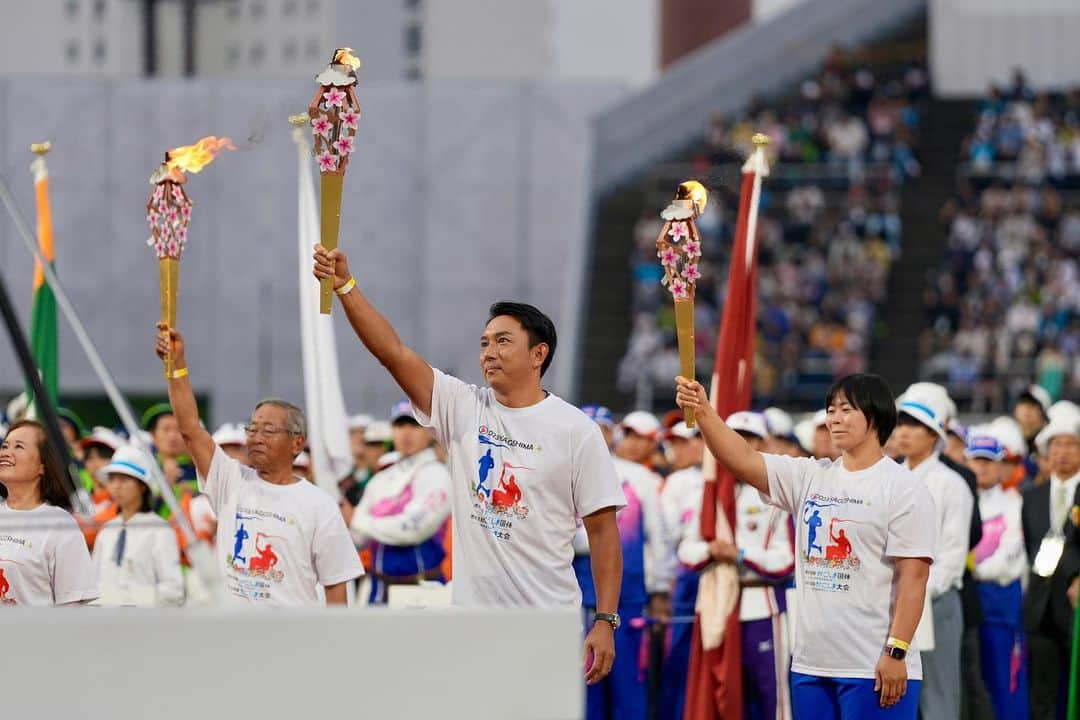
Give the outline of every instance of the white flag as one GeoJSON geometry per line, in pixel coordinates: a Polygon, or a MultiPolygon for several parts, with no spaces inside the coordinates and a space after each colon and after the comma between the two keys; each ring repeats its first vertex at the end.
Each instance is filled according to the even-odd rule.
{"type": "Polygon", "coordinates": [[[311,168],[311,150],[306,127],[294,128],[293,137],[297,144],[299,160],[298,191],[298,252],[301,332],[306,412],[312,472],[316,484],[337,498],[338,492],[337,483],[352,467],[347,421],[336,355],[336,346],[331,316],[319,314],[319,285],[311,273],[311,258],[314,247],[320,240],[320,223],[311,168]]]}

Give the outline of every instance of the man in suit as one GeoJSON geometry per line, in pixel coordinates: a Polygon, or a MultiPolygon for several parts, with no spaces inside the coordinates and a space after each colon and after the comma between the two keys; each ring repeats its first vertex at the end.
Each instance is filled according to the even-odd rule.
{"type": "Polygon", "coordinates": [[[1024,604],[1025,625],[1029,635],[1032,720],[1063,718],[1072,621],[1072,608],[1067,595],[1072,576],[1076,574],[1073,553],[1065,553],[1065,532],[1070,519],[1070,507],[1080,485],[1080,418],[1063,418],[1046,426],[1035,439],[1039,452],[1048,456],[1051,472],[1050,481],[1025,491],[1022,518],[1025,541],[1032,572],[1024,604]]]}

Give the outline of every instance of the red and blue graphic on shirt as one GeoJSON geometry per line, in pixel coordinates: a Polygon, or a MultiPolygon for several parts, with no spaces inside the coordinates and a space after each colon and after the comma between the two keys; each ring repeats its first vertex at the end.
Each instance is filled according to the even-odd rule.
{"type": "Polygon", "coordinates": [[[526,519],[530,509],[524,501],[523,480],[534,468],[516,462],[515,449],[538,451],[539,447],[532,444],[519,442],[504,436],[482,425],[479,429],[479,443],[483,452],[479,457],[477,481],[471,488],[473,499],[473,512],[469,518],[489,530],[497,540],[511,541],[514,520],[526,519]],[[499,471],[497,478],[494,473],[497,467],[499,471]],[[504,454],[510,458],[505,460],[504,454]]]}
{"type": "Polygon", "coordinates": [[[804,562],[803,569],[804,580],[809,588],[829,592],[849,592],[853,580],[860,569],[860,562],[848,531],[862,522],[845,516],[845,505],[863,505],[862,499],[847,498],[827,498],[819,494],[812,494],[802,507],[801,523],[806,526],[806,542],[802,553],[804,562]]]}
{"type": "Polygon", "coordinates": [[[13,605],[17,604],[16,600],[8,595],[12,588],[8,579],[5,574],[4,564],[12,564],[19,565],[17,561],[0,558],[0,605],[13,605]]]}
{"type": "Polygon", "coordinates": [[[228,568],[238,575],[254,578],[263,578],[279,584],[285,577],[285,571],[278,567],[280,559],[274,548],[273,540],[283,544],[288,541],[282,536],[256,531],[253,538],[245,523],[258,520],[255,516],[242,514],[238,511],[235,515],[237,525],[234,534],[233,552],[228,558],[228,568]],[[252,543],[247,542],[253,539],[252,543]]]}

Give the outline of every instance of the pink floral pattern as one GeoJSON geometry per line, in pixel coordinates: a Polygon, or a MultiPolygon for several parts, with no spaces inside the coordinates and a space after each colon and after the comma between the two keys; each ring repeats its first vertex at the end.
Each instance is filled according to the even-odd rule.
{"type": "Polygon", "coordinates": [[[670,248],[666,248],[658,252],[658,256],[661,261],[661,265],[665,267],[675,267],[679,258],[679,254],[674,250],[670,248]]]}
{"type": "Polygon", "coordinates": [[[354,141],[352,137],[344,136],[333,143],[333,147],[343,156],[349,155],[354,149],[354,141]]]}
{"type": "Polygon", "coordinates": [[[672,222],[668,234],[671,238],[671,242],[678,243],[681,239],[689,237],[689,231],[685,222],[672,222]]]}
{"type": "Polygon", "coordinates": [[[683,247],[685,253],[688,258],[692,259],[701,257],[701,243],[697,240],[688,240],[683,247]]]}
{"type": "Polygon", "coordinates": [[[684,300],[689,298],[689,286],[684,280],[678,277],[673,277],[670,283],[669,288],[675,300],[684,300]]]}
{"type": "Polygon", "coordinates": [[[346,96],[345,92],[335,87],[330,87],[324,94],[325,104],[327,108],[337,107],[339,108],[343,107],[346,96]]]}
{"type": "Polygon", "coordinates": [[[173,226],[179,223],[179,211],[175,208],[169,208],[166,213],[165,216],[168,225],[173,226]]]}
{"type": "Polygon", "coordinates": [[[168,256],[174,258],[179,256],[180,248],[180,244],[175,240],[170,240],[167,244],[166,248],[168,256]]]}
{"type": "Polygon", "coordinates": [[[343,127],[353,130],[356,130],[358,126],[358,122],[360,118],[360,112],[349,109],[345,109],[340,115],[340,117],[343,127]]]}
{"type": "Polygon", "coordinates": [[[331,172],[337,169],[337,157],[333,154],[327,151],[319,154],[316,158],[318,163],[320,172],[331,172]]]}
{"type": "Polygon", "coordinates": [[[332,124],[328,118],[324,115],[319,115],[311,120],[313,134],[329,139],[332,129],[332,124]]]}
{"type": "Polygon", "coordinates": [[[178,205],[183,204],[184,200],[184,195],[179,185],[174,184],[171,190],[171,194],[174,200],[178,205]]]}
{"type": "Polygon", "coordinates": [[[696,263],[688,263],[683,270],[682,276],[686,281],[692,283],[699,279],[701,276],[696,263]]]}
{"type": "Polygon", "coordinates": [[[185,223],[190,222],[191,216],[191,205],[184,205],[181,209],[181,215],[182,219],[185,223]]]}

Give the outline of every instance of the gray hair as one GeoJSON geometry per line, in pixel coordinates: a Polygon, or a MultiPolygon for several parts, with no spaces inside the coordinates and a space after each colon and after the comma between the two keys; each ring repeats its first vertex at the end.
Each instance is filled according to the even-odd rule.
{"type": "Polygon", "coordinates": [[[262,407],[267,405],[277,407],[286,411],[285,429],[293,436],[306,436],[307,432],[306,427],[306,419],[303,410],[299,407],[282,399],[276,398],[268,398],[259,401],[255,407],[255,411],[262,407]]]}

